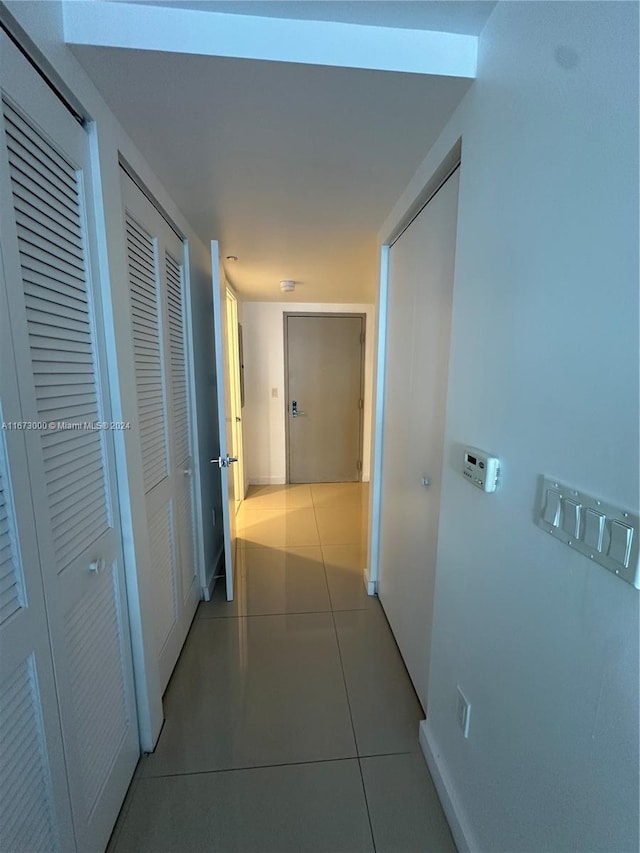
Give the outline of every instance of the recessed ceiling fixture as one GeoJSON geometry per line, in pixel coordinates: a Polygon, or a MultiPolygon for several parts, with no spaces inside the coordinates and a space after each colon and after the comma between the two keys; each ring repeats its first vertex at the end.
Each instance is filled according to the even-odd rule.
{"type": "Polygon", "coordinates": [[[280,288],[282,292],[293,292],[295,289],[295,282],[292,280],[281,280],[280,283],[280,288]]]}
{"type": "Polygon", "coordinates": [[[238,260],[238,256],[232,255],[228,255],[227,257],[226,255],[226,260],[233,262],[237,261],[238,260]]]}

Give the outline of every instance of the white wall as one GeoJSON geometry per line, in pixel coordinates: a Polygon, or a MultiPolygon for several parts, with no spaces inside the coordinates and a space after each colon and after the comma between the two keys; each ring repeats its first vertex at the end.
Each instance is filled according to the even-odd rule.
{"type": "Polygon", "coordinates": [[[536,528],[533,522],[537,475],[544,472],[637,512],[639,481],[638,426],[638,10],[636,3],[499,3],[482,34],[478,78],[380,233],[383,241],[461,134],[463,140],[448,407],[427,719],[421,731],[435,771],[453,801],[450,813],[460,846],[487,851],[604,851],[624,853],[638,849],[639,768],[638,763],[638,591],[536,528]],[[468,486],[459,472],[460,445],[469,442],[500,455],[505,470],[501,489],[492,497],[468,486]],[[470,737],[464,741],[456,721],[456,685],[461,685],[472,706],[470,737]]]}
{"type": "Polygon", "coordinates": [[[284,312],[366,313],[365,374],[365,400],[363,432],[363,480],[368,481],[370,473],[372,398],[375,308],[369,304],[338,304],[278,302],[244,302],[243,307],[243,331],[245,374],[245,406],[243,413],[247,479],[250,484],[277,484],[286,482],[284,335],[284,312]],[[277,388],[278,398],[272,398],[272,388],[277,388]]]}
{"type": "MultiPolygon", "coordinates": [[[[120,152],[182,231],[188,240],[190,293],[193,321],[193,338],[198,419],[197,432],[200,455],[200,467],[197,478],[204,518],[203,539],[199,551],[202,573],[210,573],[223,533],[213,530],[210,522],[212,506],[221,506],[220,485],[208,460],[217,454],[217,433],[210,425],[216,422],[215,369],[213,357],[211,267],[209,253],[126,134],[73,54],[64,42],[61,5],[57,2],[6,2],[7,8],[95,122],[90,128],[101,282],[107,300],[106,315],[110,382],[114,420],[135,420],[136,397],[123,217],[118,156],[120,152]]],[[[164,719],[153,639],[152,585],[139,436],[132,430],[115,434],[128,601],[130,610],[137,698],[142,749],[152,750],[164,719]]]]}

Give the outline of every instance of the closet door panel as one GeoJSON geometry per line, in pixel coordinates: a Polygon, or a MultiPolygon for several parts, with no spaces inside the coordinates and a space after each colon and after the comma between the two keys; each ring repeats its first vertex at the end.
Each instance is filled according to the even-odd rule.
{"type": "Polygon", "coordinates": [[[172,411],[172,436],[176,469],[176,494],[177,522],[180,545],[180,561],[182,597],[185,603],[192,594],[196,578],[193,479],[192,475],[193,465],[191,447],[191,429],[188,390],[188,359],[186,335],[186,307],[183,266],[170,251],[165,251],[165,266],[167,293],[166,301],[169,333],[170,379],[172,411]]]}
{"type": "Polygon", "coordinates": [[[12,47],[3,42],[1,158],[3,250],[8,283],[9,315],[18,371],[22,419],[35,426],[25,433],[29,478],[55,671],[69,789],[78,848],[99,849],[105,846],[139,756],[131,657],[115,489],[113,439],[108,427],[110,413],[107,389],[103,381],[104,352],[98,294],[91,258],[89,155],[87,135],[17,53],[9,60],[12,47]]]}
{"type": "Polygon", "coordinates": [[[161,313],[160,286],[156,241],[127,211],[126,220],[127,254],[130,286],[131,314],[140,435],[145,495],[167,477],[169,467],[164,373],[162,344],[160,334],[161,313]]]}
{"type": "Polygon", "coordinates": [[[10,850],[16,853],[45,853],[75,849],[70,800],[65,769],[62,737],[48,632],[38,549],[33,533],[35,526],[28,479],[24,431],[13,428],[22,421],[2,259],[0,255],[0,420],[2,424],[0,435],[0,850],[10,850]]]}
{"type": "Polygon", "coordinates": [[[184,245],[157,210],[127,175],[122,176],[129,283],[132,337],[134,353],[137,400],[137,422],[143,465],[149,551],[153,581],[150,592],[154,603],[154,632],[162,685],[166,685],[179,654],[195,610],[198,594],[195,562],[190,410],[184,263],[184,245]]]}
{"type": "Polygon", "coordinates": [[[161,243],[162,220],[157,212],[129,179],[123,179],[123,193],[125,205],[125,230],[137,403],[137,426],[140,443],[143,472],[149,552],[152,579],[151,598],[154,604],[153,631],[162,688],[167,684],[181,648],[178,557],[172,474],[169,361],[167,322],[164,309],[165,291],[164,249],[161,243]]]}

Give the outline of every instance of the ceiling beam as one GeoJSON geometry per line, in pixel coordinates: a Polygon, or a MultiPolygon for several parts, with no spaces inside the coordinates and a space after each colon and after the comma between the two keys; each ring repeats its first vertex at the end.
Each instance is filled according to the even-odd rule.
{"type": "Polygon", "coordinates": [[[431,31],[369,26],[347,23],[285,19],[209,12],[190,9],[97,0],[63,3],[65,40],[68,44],[162,51],[176,53],[263,60],[469,78],[476,78],[478,36],[431,31]]]}

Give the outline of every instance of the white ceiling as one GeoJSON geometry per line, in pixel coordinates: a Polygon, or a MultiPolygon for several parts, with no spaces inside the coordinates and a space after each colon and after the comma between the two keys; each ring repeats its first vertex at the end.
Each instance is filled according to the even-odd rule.
{"type": "MultiPolygon", "coordinates": [[[[137,0],[155,5],[195,9],[203,11],[293,19],[329,21],[388,27],[431,30],[473,35],[479,34],[496,4],[496,0],[225,0],[148,0],[137,0]]],[[[132,0],[119,0],[126,3],[132,0]]]]}
{"type": "MultiPolygon", "coordinates": [[[[279,280],[296,280],[295,301],[324,302],[373,302],[377,279],[377,231],[471,82],[457,78],[107,48],[73,47],[75,53],[188,220],[205,240],[219,239],[222,256],[237,255],[239,262],[226,266],[228,277],[245,299],[280,300],[279,280]]],[[[378,6],[371,3],[319,3],[310,0],[298,6],[378,6]]],[[[399,1],[381,6],[420,6],[399,1]]]]}

